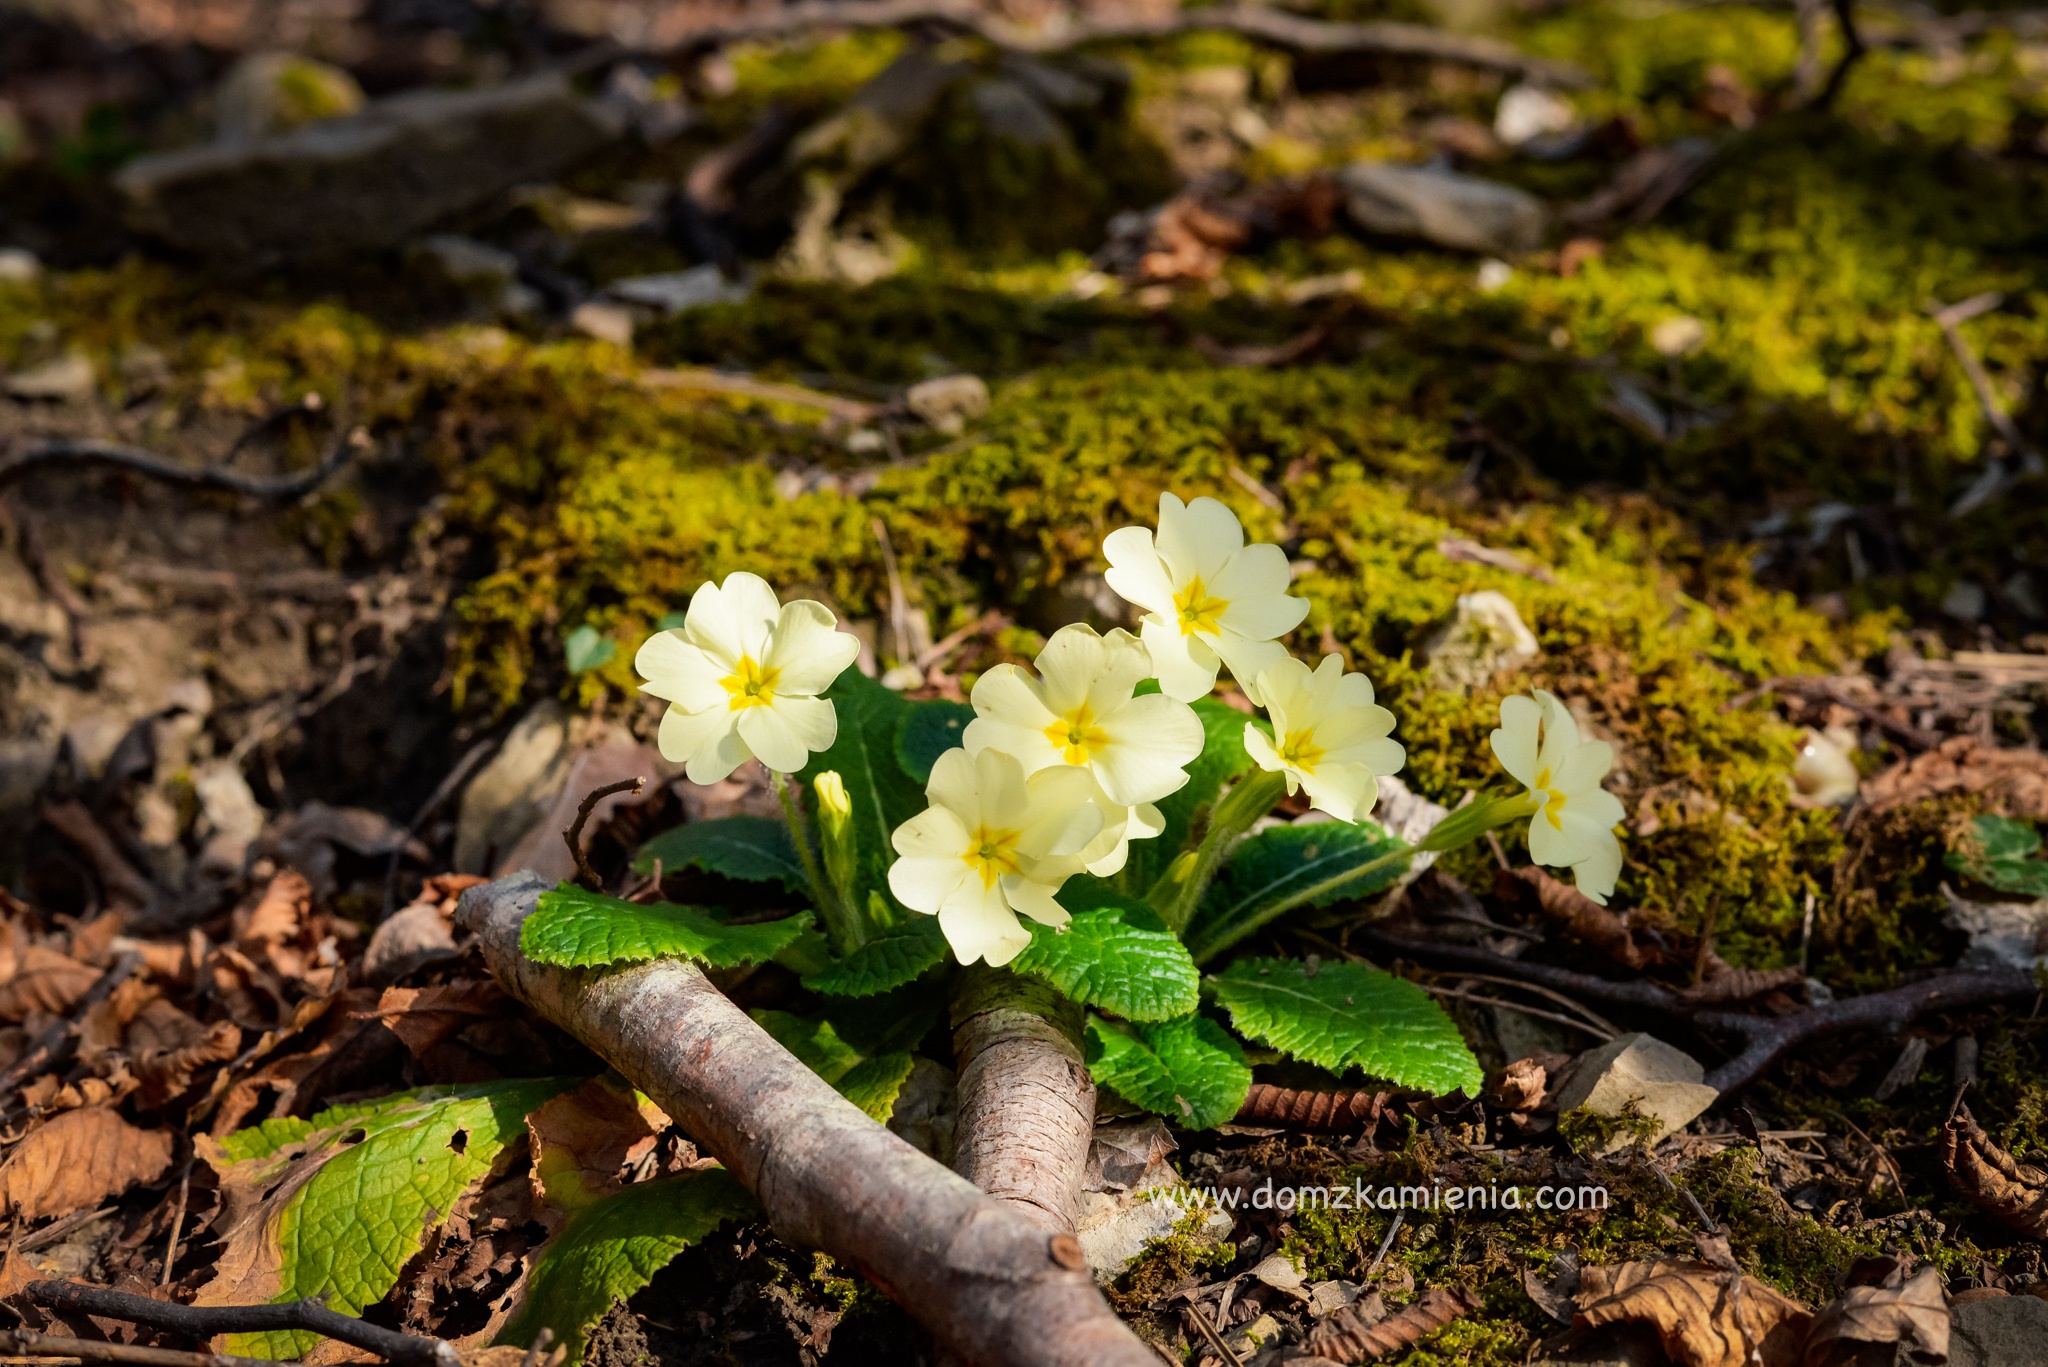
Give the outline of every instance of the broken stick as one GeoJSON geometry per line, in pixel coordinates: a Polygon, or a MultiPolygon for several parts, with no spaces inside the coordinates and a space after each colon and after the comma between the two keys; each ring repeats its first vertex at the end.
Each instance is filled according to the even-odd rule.
{"type": "Polygon", "coordinates": [[[343,1314],[311,1299],[269,1304],[214,1306],[190,1306],[78,1283],[39,1279],[24,1287],[29,1298],[39,1304],[147,1325],[203,1339],[219,1334],[281,1330],[306,1330],[370,1352],[395,1367],[462,1367],[455,1349],[443,1340],[412,1336],[343,1314]]]}
{"type": "Polygon", "coordinates": [[[793,1244],[822,1250],[859,1270],[925,1325],[944,1348],[985,1367],[1157,1367],[1154,1355],[1111,1311],[1094,1286],[1077,1240],[1048,1232],[879,1126],[780,1046],[689,963],[669,960],[599,972],[555,969],[532,961],[519,952],[519,930],[547,886],[528,872],[466,890],[457,912],[502,988],[590,1047],[651,1098],[754,1193],[779,1235],[793,1244]]]}

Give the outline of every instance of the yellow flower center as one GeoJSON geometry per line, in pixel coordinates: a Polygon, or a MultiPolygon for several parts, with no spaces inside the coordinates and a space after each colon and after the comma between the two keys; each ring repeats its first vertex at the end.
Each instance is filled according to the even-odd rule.
{"type": "Polygon", "coordinates": [[[984,889],[993,887],[1002,875],[1021,872],[1021,866],[1016,850],[1022,832],[1013,830],[993,830],[984,824],[978,827],[971,833],[969,847],[962,857],[972,871],[981,879],[984,889]]]}
{"type": "Polygon", "coordinates": [[[1562,831],[1561,814],[1566,805],[1567,794],[1550,789],[1551,775],[1550,767],[1546,766],[1539,770],[1532,788],[1532,796],[1539,802],[1539,811],[1555,829],[1562,831]]]}
{"type": "Polygon", "coordinates": [[[1304,774],[1313,774],[1316,766],[1326,756],[1326,749],[1315,743],[1313,729],[1287,733],[1279,752],[1282,759],[1286,764],[1304,774]]]}
{"type": "Polygon", "coordinates": [[[1209,595],[1201,577],[1194,577],[1176,594],[1174,600],[1178,622],[1183,635],[1203,634],[1212,635],[1218,634],[1220,617],[1229,605],[1227,601],[1209,595]]]}
{"type": "Polygon", "coordinates": [[[1068,765],[1080,766],[1089,763],[1093,750],[1108,743],[1108,736],[1096,722],[1088,705],[1083,703],[1045,728],[1043,733],[1059,751],[1068,765]]]}
{"type": "Polygon", "coordinates": [[[742,656],[736,664],[734,673],[721,680],[721,686],[730,694],[729,709],[735,711],[772,704],[779,671],[764,668],[749,656],[742,656]]]}

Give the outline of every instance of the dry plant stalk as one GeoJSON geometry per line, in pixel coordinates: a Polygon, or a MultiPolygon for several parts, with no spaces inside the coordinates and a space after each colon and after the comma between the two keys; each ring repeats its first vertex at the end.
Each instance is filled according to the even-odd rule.
{"type": "Polygon", "coordinates": [[[1278,1125],[1307,1130],[1334,1132],[1370,1127],[1376,1124],[1393,1094],[1369,1089],[1326,1091],[1299,1090],[1255,1082],[1250,1088],[1236,1118],[1237,1124],[1278,1125]]]}
{"type": "Polygon", "coordinates": [[[1108,1309],[1089,1275],[1077,1240],[1047,1230],[929,1158],[875,1122],[787,1052],[688,962],[661,961],[605,972],[556,969],[529,960],[519,950],[519,930],[547,885],[529,873],[467,890],[458,913],[502,987],[595,1051],[649,1097],[754,1193],[779,1235],[793,1244],[820,1249],[861,1272],[924,1324],[946,1350],[986,1367],[1156,1367],[1157,1357],[1108,1309]]]}

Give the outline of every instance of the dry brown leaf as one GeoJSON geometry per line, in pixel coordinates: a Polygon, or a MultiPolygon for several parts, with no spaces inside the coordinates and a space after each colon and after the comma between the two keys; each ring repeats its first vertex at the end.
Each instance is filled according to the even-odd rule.
{"type": "Polygon", "coordinates": [[[0,1019],[20,1023],[34,1011],[63,1016],[98,980],[100,972],[55,950],[26,943],[17,949],[15,972],[0,984],[0,1019]]]}
{"type": "Polygon", "coordinates": [[[461,981],[427,988],[386,988],[374,1014],[396,1035],[436,1082],[462,1083],[494,1080],[503,1074],[491,1060],[469,1044],[464,1033],[472,1026],[494,1018],[506,1002],[504,995],[490,979],[461,981]]]}
{"type": "Polygon", "coordinates": [[[1816,1314],[1804,1350],[1804,1367],[1833,1367],[1854,1357],[1865,1344],[1901,1344],[1915,1352],[1938,1360],[1948,1355],[1951,1320],[1938,1271],[1929,1264],[1908,1280],[1896,1259],[1882,1259],[1884,1274],[1876,1283],[1850,1286],[1816,1314]]]}
{"type": "Polygon", "coordinates": [[[1416,1302],[1380,1320],[1357,1312],[1364,1305],[1343,1308],[1327,1318],[1310,1333],[1305,1346],[1322,1357],[1348,1364],[1374,1360],[1412,1345],[1430,1333],[1477,1309],[1483,1301],[1478,1292],[1470,1287],[1448,1288],[1434,1287],[1424,1292],[1416,1302]]]}
{"type": "Polygon", "coordinates": [[[150,1001],[128,1027],[124,1046],[141,1089],[142,1104],[152,1107],[161,1106],[190,1089],[195,1073],[207,1066],[232,1060],[240,1051],[243,1031],[231,1021],[219,1021],[207,1027],[165,999],[150,1001]]]}
{"type": "Polygon", "coordinates": [[[2048,755],[2033,749],[2003,749],[1984,743],[1974,736],[1957,736],[1943,742],[1938,748],[1892,766],[1864,784],[1860,798],[1866,810],[1874,814],[1926,798],[1956,793],[1979,793],[1988,797],[1991,808],[2005,815],[2036,820],[2048,819],[2048,755]]]}
{"type": "Polygon", "coordinates": [[[2033,1238],[2048,1240],[2048,1173],[2033,1165],[2019,1163],[1984,1132],[1965,1107],[1959,1107],[1942,1132],[1942,1161],[1954,1188],[1978,1208],[2010,1227],[2033,1238]]]}
{"type": "Polygon", "coordinates": [[[452,927],[452,906],[438,901],[417,901],[392,915],[375,929],[362,961],[363,978],[370,983],[391,983],[430,963],[457,956],[452,927]]]}
{"type": "Polygon", "coordinates": [[[1548,1071],[1543,1062],[1528,1056],[1505,1065],[1490,1090],[1490,1099],[1509,1112],[1532,1111],[1541,1101],[1548,1087],[1548,1071]]]}
{"type": "Polygon", "coordinates": [[[651,1152],[661,1131],[671,1122],[663,1111],[620,1079],[608,1075],[596,1078],[543,1104],[526,1119],[532,1154],[531,1183],[536,1200],[567,1213],[593,1203],[623,1186],[621,1169],[651,1152]]]}
{"type": "Polygon", "coordinates": [[[1650,962],[1650,956],[1639,946],[1622,916],[1533,865],[1499,872],[1495,887],[1504,897],[1513,897],[1516,880],[1533,892],[1541,909],[1569,935],[1595,947],[1621,966],[1640,970],[1650,962]]]}
{"type": "Polygon", "coordinates": [[[236,948],[287,978],[301,978],[309,967],[304,947],[298,943],[305,936],[313,891],[307,879],[296,871],[288,869],[275,875],[253,907],[237,910],[234,919],[234,941],[236,948]]]}
{"type": "Polygon", "coordinates": [[[62,1113],[28,1134],[0,1169],[0,1211],[13,1210],[24,1223],[93,1206],[162,1175],[172,1158],[173,1136],[169,1130],[141,1130],[129,1124],[109,1108],[91,1107],[62,1113]]]}
{"type": "Polygon", "coordinates": [[[78,1030],[77,1056],[81,1062],[91,1064],[103,1055],[123,1049],[127,1027],[150,1003],[161,998],[159,990],[140,978],[130,977],[119,984],[111,994],[86,1009],[81,1019],[78,1030]]]}
{"type": "Polygon", "coordinates": [[[271,1112],[278,1115],[308,1114],[322,1097],[350,1086],[372,1086],[382,1081],[380,1074],[401,1046],[374,1012],[375,996],[369,989],[349,989],[317,1000],[301,1003],[287,1027],[266,1036],[273,1050],[302,1030],[322,1023],[323,1035],[310,1050],[274,1058],[233,1081],[218,1080],[214,1087],[220,1103],[208,1126],[209,1133],[218,1137],[239,1128],[268,1093],[276,1093],[271,1112]]]}
{"type": "Polygon", "coordinates": [[[1655,1327],[1666,1353],[1681,1367],[1746,1367],[1752,1346],[1760,1350],[1763,1367],[1797,1367],[1812,1314],[1803,1306],[1755,1279],[1693,1259],[1667,1258],[1582,1269],[1576,1327],[1593,1327],[1622,1322],[1643,1322],[1655,1327]]]}

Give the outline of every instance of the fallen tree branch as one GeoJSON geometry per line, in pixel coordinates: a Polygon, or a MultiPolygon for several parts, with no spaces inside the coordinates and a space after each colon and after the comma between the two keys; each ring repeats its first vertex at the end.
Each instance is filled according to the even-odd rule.
{"type": "Polygon", "coordinates": [[[136,1367],[269,1367],[267,1360],[114,1343],[48,1335],[30,1330],[0,1331],[0,1355],[26,1357],[74,1358],[80,1361],[132,1364],[136,1367]]]}
{"type": "Polygon", "coordinates": [[[396,1367],[461,1367],[455,1348],[441,1340],[412,1336],[334,1311],[312,1298],[273,1304],[218,1306],[189,1306],[72,1282],[41,1280],[28,1283],[24,1290],[30,1299],[43,1305],[142,1324],[204,1339],[220,1334],[285,1330],[310,1331],[371,1353],[396,1367]]]}
{"type": "Polygon", "coordinates": [[[2042,990],[2032,974],[2016,970],[1997,972],[1948,972],[1883,992],[1841,999],[1779,1018],[1706,1010],[1683,994],[1647,981],[1619,982],[1547,965],[1521,962],[1472,947],[1420,942],[1367,929],[1363,937],[1382,949],[1426,963],[1450,964],[1505,975],[1614,1004],[1638,1007],[1689,1020],[1702,1029],[1736,1036],[1744,1042],[1740,1054],[1709,1072],[1704,1082],[1727,1094],[1748,1085],[1784,1053],[1808,1041],[1863,1028],[1893,1033],[1930,1011],[1962,1009],[2032,999],[2042,990]]]}
{"type": "Polygon", "coordinates": [[[36,444],[10,460],[0,463],[0,490],[36,469],[59,464],[104,466],[187,487],[216,490],[268,501],[289,501],[314,491],[350,461],[358,448],[368,444],[367,435],[343,421],[319,464],[294,474],[271,477],[249,475],[220,466],[192,468],[168,460],[140,447],[90,440],[51,440],[36,444]]]}
{"type": "Polygon", "coordinates": [[[1045,981],[978,966],[962,972],[952,1002],[959,1107],[955,1135],[955,1171],[1050,1232],[1072,1234],[1079,1211],[1082,1182],[1095,1116],[1095,1087],[1084,1060],[1081,1043],[1081,1009],[1045,981]]]}
{"type": "Polygon", "coordinates": [[[1385,21],[1348,23],[1322,21],[1258,6],[1224,5],[1178,11],[1163,18],[1113,22],[1081,21],[1041,30],[1026,29],[966,5],[942,0],[862,0],[841,4],[830,0],[800,0],[762,15],[697,29],[661,53],[665,56],[687,55],[746,41],[788,37],[819,29],[863,29],[935,25],[970,33],[1000,48],[1040,55],[1059,53],[1095,43],[1152,39],[1199,31],[1230,33],[1301,55],[1369,54],[1424,59],[1512,73],[1550,86],[1583,87],[1591,84],[1590,74],[1573,64],[1533,56],[1497,39],[1454,33],[1424,25],[1385,21]]]}
{"type": "Polygon", "coordinates": [[[943,1347],[985,1367],[1156,1367],[1157,1359],[1107,1307],[1090,1277],[1077,1239],[1048,1232],[874,1122],[786,1051],[687,962],[662,961],[605,972],[557,970],[528,960],[518,949],[519,931],[546,885],[528,872],[466,890],[458,914],[503,989],[582,1041],[650,1097],[754,1193],[779,1235],[793,1244],[820,1249],[860,1271],[925,1325],[943,1347]]]}

